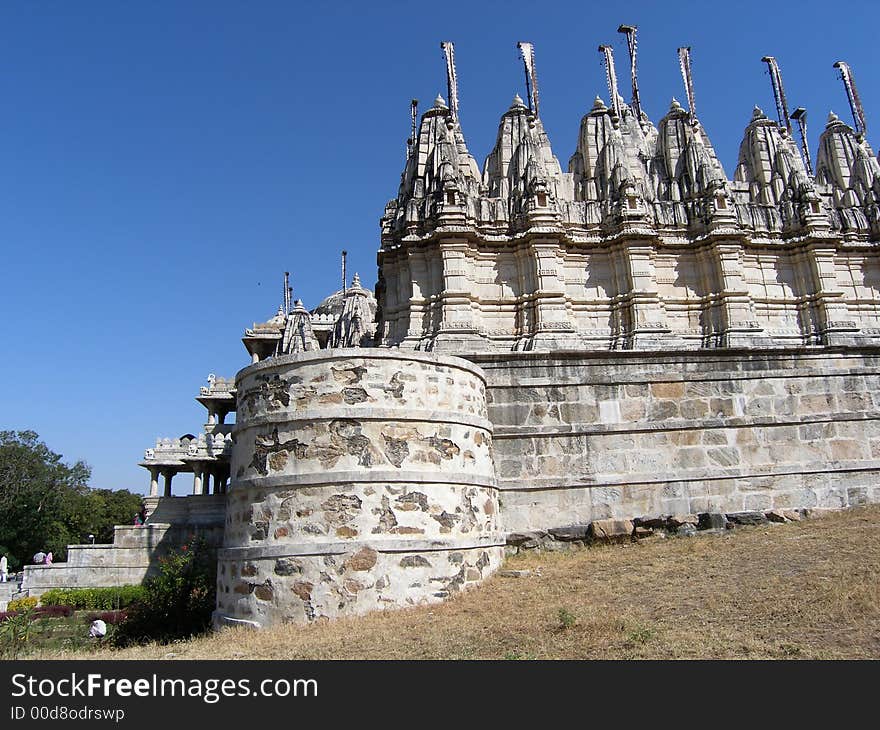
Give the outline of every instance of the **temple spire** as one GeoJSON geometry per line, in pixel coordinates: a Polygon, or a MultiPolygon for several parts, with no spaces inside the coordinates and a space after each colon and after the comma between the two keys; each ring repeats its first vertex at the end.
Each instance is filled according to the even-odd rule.
{"type": "Polygon", "coordinates": [[[866,123],[864,111],[857,91],[851,69],[844,61],[839,61],[834,64],[834,67],[839,69],[848,99],[854,120],[856,133],[863,136],[866,134],[866,123]]]}
{"type": "Polygon", "coordinates": [[[528,42],[519,42],[517,45],[519,49],[524,63],[527,95],[528,99],[528,105],[535,117],[539,117],[539,98],[535,59],[534,46],[528,42]]]}
{"type": "Polygon", "coordinates": [[[641,108],[637,77],[637,26],[622,25],[618,27],[618,32],[622,33],[626,36],[628,47],[630,61],[632,96],[632,106],[637,120],[641,121],[641,108]]]}
{"type": "Polygon", "coordinates": [[[455,66],[454,49],[454,43],[450,41],[443,41],[440,45],[445,54],[447,77],[447,96],[450,110],[455,121],[458,121],[458,96],[457,75],[455,66]]]}
{"type": "Polygon", "coordinates": [[[678,50],[679,61],[688,101],[690,120],[692,124],[696,124],[696,113],[692,72],[691,70],[690,47],[679,47],[678,50]]]}
{"type": "Polygon", "coordinates": [[[407,161],[411,158],[416,148],[417,132],[418,110],[418,99],[412,99],[410,110],[411,131],[409,139],[407,141],[407,161]]]}
{"type": "Polygon", "coordinates": [[[814,175],[811,157],[809,149],[807,133],[807,113],[805,107],[797,107],[791,115],[791,118],[796,120],[798,125],[801,139],[801,148],[804,159],[805,165],[810,176],[814,175]]]}
{"type": "Polygon", "coordinates": [[[618,89],[616,73],[613,55],[613,50],[611,46],[603,44],[598,47],[599,52],[603,53],[606,71],[606,79],[608,86],[612,104],[612,108],[617,119],[621,119],[622,115],[622,106],[618,89]]]}
{"type": "Polygon", "coordinates": [[[343,249],[341,253],[341,260],[342,282],[342,290],[344,294],[347,289],[346,263],[347,257],[347,251],[343,249]]]}
{"type": "Polygon", "coordinates": [[[777,116],[779,125],[791,133],[791,124],[783,85],[780,71],[776,59],[772,56],[764,56],[761,60],[768,64],[768,71],[771,79],[777,111],[777,116]]]}
{"type": "Polygon", "coordinates": [[[283,309],[283,313],[286,317],[291,312],[291,300],[292,288],[289,283],[289,272],[285,271],[284,274],[283,309]]]}

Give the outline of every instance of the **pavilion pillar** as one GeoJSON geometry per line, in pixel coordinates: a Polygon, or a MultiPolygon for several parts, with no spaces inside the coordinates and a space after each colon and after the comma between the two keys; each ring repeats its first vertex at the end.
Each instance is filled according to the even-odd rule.
{"type": "Polygon", "coordinates": [[[193,465],[193,472],[194,476],[193,483],[193,495],[199,495],[203,494],[203,475],[204,469],[202,465],[197,463],[193,465]]]}
{"type": "Polygon", "coordinates": [[[163,471],[164,483],[164,496],[168,497],[172,496],[172,480],[175,473],[172,469],[167,469],[163,471]]]}
{"type": "Polygon", "coordinates": [[[150,477],[150,486],[149,497],[158,497],[158,485],[159,467],[149,467],[150,477]]]}

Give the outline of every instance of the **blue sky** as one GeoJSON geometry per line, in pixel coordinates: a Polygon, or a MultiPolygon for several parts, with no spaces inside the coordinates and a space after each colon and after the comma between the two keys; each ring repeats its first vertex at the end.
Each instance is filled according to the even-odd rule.
{"type": "Polygon", "coordinates": [[[651,2],[319,3],[168,0],[136,3],[8,1],[0,6],[0,240],[2,251],[0,382],[4,384],[0,429],[33,429],[68,460],[83,459],[93,466],[93,486],[144,491],[148,475],[135,464],[156,438],[198,431],[205,411],[192,399],[209,372],[231,376],[249,361],[240,340],[243,328],[272,315],[280,302],[282,271],[291,270],[295,296],[312,308],[338,285],[340,248],[368,286],[375,284],[378,223],[386,201],[396,195],[409,127],[409,99],[418,97],[424,110],[446,86],[440,40],[456,42],[461,120],[470,150],[481,164],[494,142],[498,121],[516,92],[526,95],[515,43],[523,39],[535,43],[543,122],[563,167],[574,149],[579,121],[597,93],[608,99],[598,44],[614,42],[623,95],[628,96],[627,49],[616,29],[621,22],[638,25],[642,106],[656,123],[673,97],[684,99],[675,48],[692,46],[697,111],[730,177],[742,133],[756,103],[773,116],[773,98],[762,55],[774,54],[779,60],[790,106],[808,108],[812,154],[830,108],[851,123],[843,88],[831,64],[842,59],[851,65],[866,110],[869,142],[880,147],[880,83],[876,54],[880,9],[873,2],[651,2]]]}

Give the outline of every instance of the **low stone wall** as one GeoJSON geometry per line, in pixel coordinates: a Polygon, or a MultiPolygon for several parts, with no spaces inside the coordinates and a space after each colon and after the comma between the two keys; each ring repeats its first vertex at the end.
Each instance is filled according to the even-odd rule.
{"type": "Polygon", "coordinates": [[[528,353],[468,356],[485,370],[488,387],[488,414],[494,425],[495,460],[505,530],[517,532],[588,523],[596,519],[776,509],[837,508],[880,501],[880,348],[847,349],[805,348],[797,350],[649,353],[628,352],[528,353]]]}
{"type": "Polygon", "coordinates": [[[200,495],[184,497],[159,497],[146,499],[149,516],[147,524],[140,526],[127,525],[115,527],[113,544],[88,544],[68,546],[67,561],[50,565],[25,565],[22,592],[36,596],[52,588],[88,588],[140,583],[157,570],[159,559],[198,532],[211,546],[218,547],[222,542],[226,508],[225,495],[200,495]]]}
{"type": "Polygon", "coordinates": [[[219,563],[217,624],[245,621],[260,626],[282,621],[300,622],[436,601],[489,575],[502,561],[504,538],[500,528],[491,448],[493,428],[486,418],[484,381],[479,368],[461,359],[381,350],[338,349],[275,358],[244,369],[237,376],[238,410],[224,545],[219,563]]]}

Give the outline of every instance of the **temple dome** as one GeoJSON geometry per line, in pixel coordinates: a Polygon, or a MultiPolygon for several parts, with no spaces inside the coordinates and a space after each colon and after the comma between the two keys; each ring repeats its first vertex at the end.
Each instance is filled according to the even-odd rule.
{"type": "MultiPolygon", "coordinates": [[[[338,290],[327,297],[315,308],[311,312],[312,316],[319,315],[331,315],[335,319],[341,315],[344,305],[346,291],[338,290]]],[[[361,287],[359,279],[356,277],[347,291],[350,292],[354,289],[359,289],[362,295],[366,297],[366,303],[369,308],[371,316],[371,322],[374,321],[377,308],[377,303],[374,295],[372,291],[361,287]]]]}

